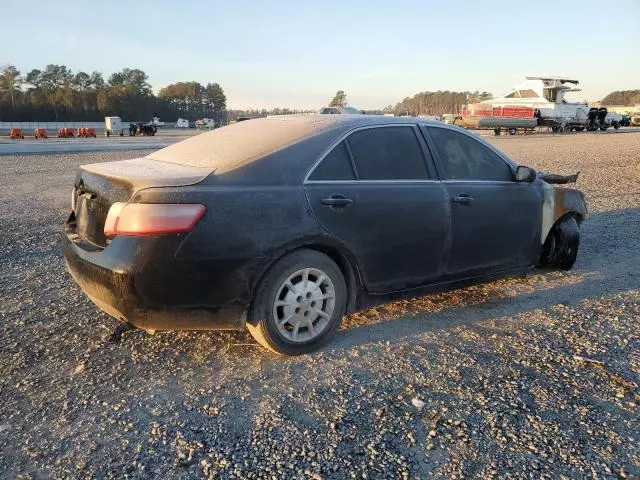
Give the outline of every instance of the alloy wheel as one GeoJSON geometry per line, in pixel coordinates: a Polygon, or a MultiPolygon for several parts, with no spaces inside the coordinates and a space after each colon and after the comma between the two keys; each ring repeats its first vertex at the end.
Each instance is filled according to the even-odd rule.
{"type": "Polygon", "coordinates": [[[306,268],[297,271],[290,275],[279,288],[273,304],[272,315],[279,334],[289,341],[297,343],[309,341],[321,334],[329,323],[335,308],[335,288],[330,277],[320,270],[313,268],[306,268]]]}

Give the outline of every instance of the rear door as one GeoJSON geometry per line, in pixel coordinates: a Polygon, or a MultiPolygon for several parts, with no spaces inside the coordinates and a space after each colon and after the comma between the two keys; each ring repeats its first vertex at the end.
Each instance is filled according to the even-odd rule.
{"type": "Polygon", "coordinates": [[[356,258],[364,284],[369,291],[378,293],[399,290],[435,281],[441,276],[449,222],[449,207],[446,189],[435,177],[435,170],[424,140],[414,125],[403,124],[368,127],[354,131],[332,148],[313,169],[305,183],[307,197],[316,217],[323,227],[345,245],[356,258]]]}
{"type": "Polygon", "coordinates": [[[438,173],[446,188],[451,206],[451,243],[446,264],[447,277],[460,278],[531,265],[535,262],[540,251],[540,234],[543,197],[539,182],[514,182],[514,167],[491,148],[469,133],[448,127],[431,126],[422,128],[429,133],[429,141],[435,154],[438,173]]]}

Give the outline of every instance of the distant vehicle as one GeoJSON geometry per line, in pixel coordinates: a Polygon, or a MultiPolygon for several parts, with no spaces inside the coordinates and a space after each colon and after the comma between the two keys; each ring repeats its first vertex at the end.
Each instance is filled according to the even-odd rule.
{"type": "Polygon", "coordinates": [[[165,122],[160,121],[160,118],[154,116],[152,120],[148,123],[151,125],[158,127],[163,127],[165,126],[165,122]]]}
{"type": "Polygon", "coordinates": [[[418,118],[425,119],[425,120],[438,121],[443,122],[443,121],[442,117],[435,115],[418,115],[418,118]]]}
{"type": "Polygon", "coordinates": [[[121,118],[116,116],[111,117],[105,117],[105,136],[117,135],[122,136],[124,135],[124,129],[122,125],[121,118]]]}
{"type": "Polygon", "coordinates": [[[361,115],[363,113],[355,107],[347,106],[344,107],[340,106],[335,106],[333,107],[325,107],[319,110],[319,114],[357,114],[361,115]]]}
{"type": "Polygon", "coordinates": [[[237,117],[236,122],[241,122],[246,121],[251,119],[251,117],[237,117]]]}
{"type": "Polygon", "coordinates": [[[443,122],[447,124],[453,124],[455,119],[457,115],[455,114],[443,114],[442,117],[443,122]]]}
{"type": "Polygon", "coordinates": [[[189,122],[187,119],[179,118],[174,126],[176,128],[189,128],[189,122]]]}
{"type": "Polygon", "coordinates": [[[202,118],[204,119],[196,120],[195,125],[197,129],[212,129],[216,127],[215,121],[213,119],[207,118],[202,118]]]}
{"type": "Polygon", "coordinates": [[[135,123],[130,123],[129,130],[129,136],[143,135],[144,136],[154,136],[157,131],[157,126],[153,125],[153,124],[141,122],[135,123]]]}
{"type": "Polygon", "coordinates": [[[522,273],[539,264],[570,270],[577,258],[581,225],[588,213],[582,192],[569,188],[555,188],[553,183],[575,182],[577,176],[537,175],[533,169],[519,165],[487,142],[459,127],[412,118],[354,115],[304,115],[253,119],[198,135],[138,159],[83,165],[76,176],[63,244],[67,268],[92,301],[109,314],[149,330],[210,329],[248,329],[258,342],[274,352],[291,355],[306,353],[330,341],[344,314],[403,295],[491,276],[522,273]]]}

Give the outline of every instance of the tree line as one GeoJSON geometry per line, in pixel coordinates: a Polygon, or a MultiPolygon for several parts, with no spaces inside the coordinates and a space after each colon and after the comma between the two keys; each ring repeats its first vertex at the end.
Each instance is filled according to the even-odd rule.
{"type": "MultiPolygon", "coordinates": [[[[382,110],[372,110],[366,111],[363,113],[383,114],[381,113],[394,114],[400,116],[410,116],[427,115],[440,116],[447,113],[458,113],[462,110],[462,106],[471,103],[475,103],[493,98],[492,94],[485,91],[481,92],[477,91],[472,92],[468,91],[461,92],[451,91],[443,91],[431,92],[427,91],[418,93],[412,97],[406,97],[395,105],[389,105],[382,110]]],[[[333,106],[342,107],[347,106],[347,94],[342,90],[338,90],[329,103],[329,107],[333,106]]]]}
{"type": "MultiPolygon", "coordinates": [[[[310,112],[286,108],[238,110],[227,110],[225,92],[218,83],[212,82],[203,85],[195,81],[179,82],[168,85],[154,95],[145,72],[136,68],[125,68],[110,75],[106,80],[101,72],[72,72],[67,66],[51,64],[42,69],[34,69],[23,75],[15,66],[9,65],[0,72],[0,121],[101,121],[106,116],[120,116],[124,121],[148,120],[155,116],[170,122],[180,117],[193,121],[200,118],[212,118],[218,122],[244,117],[259,117],[274,115],[310,112]]],[[[460,112],[463,105],[493,98],[489,92],[425,91],[404,99],[396,104],[387,106],[382,112],[400,115],[437,115],[460,112]]],[[[614,91],[601,100],[604,105],[632,105],[640,103],[640,90],[614,91]]],[[[339,90],[330,102],[329,106],[346,106],[347,97],[344,91],[339,90]]]]}
{"type": "Polygon", "coordinates": [[[395,105],[389,105],[384,110],[385,113],[393,113],[397,115],[407,115],[412,116],[425,115],[440,116],[448,113],[452,114],[459,113],[464,105],[492,99],[492,94],[488,92],[468,91],[459,92],[455,91],[441,91],[433,92],[427,91],[418,93],[412,97],[407,97],[395,105]]]}
{"type": "Polygon", "coordinates": [[[214,82],[202,85],[197,82],[178,82],[161,89],[158,95],[154,95],[145,72],[136,68],[126,68],[112,74],[105,80],[103,74],[96,71],[89,73],[81,71],[74,73],[67,66],[50,64],[42,70],[34,69],[23,75],[15,66],[7,66],[0,75],[0,121],[101,121],[106,116],[119,116],[126,121],[150,120],[153,116],[172,121],[180,117],[194,121],[199,118],[213,118],[217,121],[224,121],[226,117],[226,97],[221,86],[214,82]]]}

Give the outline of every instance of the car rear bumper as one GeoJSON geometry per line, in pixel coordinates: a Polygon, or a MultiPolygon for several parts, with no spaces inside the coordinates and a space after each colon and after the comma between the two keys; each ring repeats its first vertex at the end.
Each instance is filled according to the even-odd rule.
{"type": "Polygon", "coordinates": [[[131,248],[116,247],[111,252],[109,247],[103,250],[87,249],[75,235],[65,232],[63,236],[63,253],[67,269],[76,282],[93,303],[106,313],[120,320],[126,320],[140,328],[156,330],[236,330],[244,328],[249,303],[246,298],[212,303],[208,301],[213,295],[204,295],[203,285],[210,283],[195,271],[185,275],[183,270],[171,267],[173,257],[166,258],[167,267],[144,269],[140,262],[148,261],[148,256],[135,239],[126,239],[131,248]]]}

